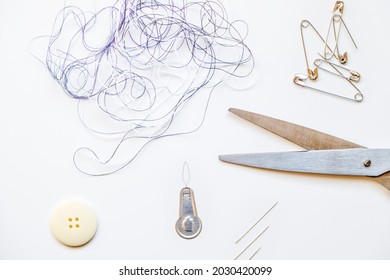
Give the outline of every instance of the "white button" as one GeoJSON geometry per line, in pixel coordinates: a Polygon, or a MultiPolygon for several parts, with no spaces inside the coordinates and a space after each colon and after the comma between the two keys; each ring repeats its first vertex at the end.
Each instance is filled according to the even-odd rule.
{"type": "Polygon", "coordinates": [[[89,242],[95,234],[97,229],[97,217],[93,208],[86,203],[81,201],[68,201],[61,204],[55,209],[51,218],[51,229],[57,240],[66,245],[74,247],[83,245],[89,242]]]}

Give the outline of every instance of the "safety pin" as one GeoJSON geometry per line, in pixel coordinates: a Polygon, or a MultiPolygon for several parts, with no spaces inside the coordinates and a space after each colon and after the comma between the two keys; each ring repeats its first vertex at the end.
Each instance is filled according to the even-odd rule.
{"type": "Polygon", "coordinates": [[[327,44],[323,38],[314,26],[307,20],[302,20],[300,26],[301,36],[304,53],[306,65],[307,73],[310,80],[316,80],[318,77],[318,70],[317,66],[313,71],[309,66],[309,63],[307,54],[305,41],[303,31],[303,29],[309,27],[309,26],[314,30],[317,35],[327,47],[329,51],[333,54],[331,57],[336,56],[333,50],[327,44]]]}
{"type": "Polygon", "coordinates": [[[335,36],[336,43],[335,50],[336,54],[337,52],[337,58],[341,64],[343,64],[347,63],[348,59],[348,54],[349,53],[345,52],[342,54],[340,54],[339,47],[339,40],[341,28],[342,24],[343,25],[347,32],[356,49],[358,49],[358,47],[349,30],[347,26],[342,18],[343,17],[338,14],[336,14],[332,17],[333,23],[333,28],[335,36]],[[337,22],[340,21],[338,32],[336,37],[336,26],[335,22],[337,22]]]}
{"type": "Polygon", "coordinates": [[[361,76],[358,72],[347,68],[340,65],[335,64],[324,59],[317,59],[314,61],[314,65],[318,68],[332,74],[346,79],[350,81],[357,82],[359,82],[361,76]],[[330,65],[337,73],[331,71],[321,66],[322,63],[326,63],[330,65]],[[347,77],[341,73],[342,72],[337,69],[341,69],[344,70],[348,72],[350,76],[348,77],[347,77]]]}
{"type": "MultiPolygon", "coordinates": [[[[324,43],[325,43],[324,50],[324,55],[322,56],[326,57],[326,52],[328,45],[328,41],[332,24],[334,25],[334,16],[335,16],[337,12],[341,15],[343,14],[344,10],[344,2],[342,1],[336,1],[335,5],[334,5],[332,13],[332,17],[329,24],[326,39],[324,43]]],[[[333,28],[335,36],[335,40],[337,41],[336,36],[335,29],[333,28]]],[[[337,57],[339,57],[334,54],[334,51],[332,51],[333,56],[331,58],[334,56],[337,57]]],[[[345,60],[345,62],[343,64],[347,62],[345,60]]],[[[340,27],[341,29],[341,26],[340,27]]]]}
{"type": "Polygon", "coordinates": [[[353,98],[348,97],[337,94],[323,90],[306,85],[305,81],[308,79],[308,76],[303,74],[295,74],[293,78],[293,82],[297,85],[314,90],[319,92],[328,94],[337,97],[349,100],[352,100],[357,102],[361,102],[363,99],[363,95],[357,87],[351,82],[347,79],[354,88],[357,89],[358,92],[355,94],[353,98]]]}

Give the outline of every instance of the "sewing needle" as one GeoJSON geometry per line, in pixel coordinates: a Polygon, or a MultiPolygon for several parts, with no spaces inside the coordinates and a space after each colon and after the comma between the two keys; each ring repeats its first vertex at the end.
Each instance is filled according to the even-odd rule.
{"type": "Polygon", "coordinates": [[[262,216],[247,230],[235,243],[236,244],[241,240],[243,239],[246,234],[248,234],[248,232],[254,228],[266,215],[279,203],[277,202],[262,216]]]}

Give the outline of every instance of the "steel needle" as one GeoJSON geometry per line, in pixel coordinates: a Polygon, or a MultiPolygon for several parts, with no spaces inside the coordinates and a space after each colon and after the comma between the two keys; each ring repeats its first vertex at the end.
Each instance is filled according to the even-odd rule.
{"type": "Polygon", "coordinates": [[[252,242],[233,260],[236,260],[250,247],[269,227],[269,226],[267,226],[252,242]]]}
{"type": "Polygon", "coordinates": [[[252,225],[239,239],[235,242],[236,244],[244,238],[247,233],[248,235],[248,232],[254,228],[266,215],[279,203],[277,201],[271,208],[252,225]]]}

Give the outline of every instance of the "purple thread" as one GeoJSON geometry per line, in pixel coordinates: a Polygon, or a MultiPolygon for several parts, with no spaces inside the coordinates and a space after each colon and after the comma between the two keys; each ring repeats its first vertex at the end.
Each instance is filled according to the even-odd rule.
{"type": "MultiPolygon", "coordinates": [[[[185,102],[203,89],[210,93],[224,79],[215,75],[219,73],[237,77],[247,77],[254,67],[251,51],[244,42],[245,37],[235,27],[235,22],[229,22],[224,6],[219,1],[156,1],[152,0],[142,1],[119,0],[112,6],[106,7],[95,13],[87,13],[74,6],[67,6],[57,15],[52,34],[49,38],[49,43],[45,63],[51,75],[61,86],[68,95],[80,102],[93,100],[100,109],[109,119],[127,124],[127,129],[113,132],[91,131],[103,134],[121,134],[121,140],[109,159],[102,162],[90,148],[80,148],[74,155],[75,166],[82,172],[91,175],[104,175],[114,173],[129,164],[147,144],[159,138],[196,131],[201,124],[196,129],[185,132],[175,133],[167,132],[176,114],[185,102]],[[85,149],[103,165],[110,162],[123,142],[134,138],[145,139],[145,143],[130,160],[110,172],[93,173],[85,171],[78,167],[76,155],[85,149]],[[182,69],[193,76],[184,87],[176,91],[160,85],[161,80],[152,79],[156,66],[180,74],[182,69]],[[162,92],[170,94],[173,104],[160,114],[154,115],[156,107],[160,106],[162,92]],[[94,44],[90,38],[102,34],[98,24],[101,20],[105,20],[105,26],[109,31],[94,44]],[[249,65],[249,70],[241,74],[237,73],[238,68],[244,64],[249,65]],[[154,128],[157,132],[150,134],[147,128],[154,128]],[[180,57],[178,61],[171,61],[175,56],[180,57]]],[[[79,110],[80,119],[88,127],[84,121],[79,110]]]]}

